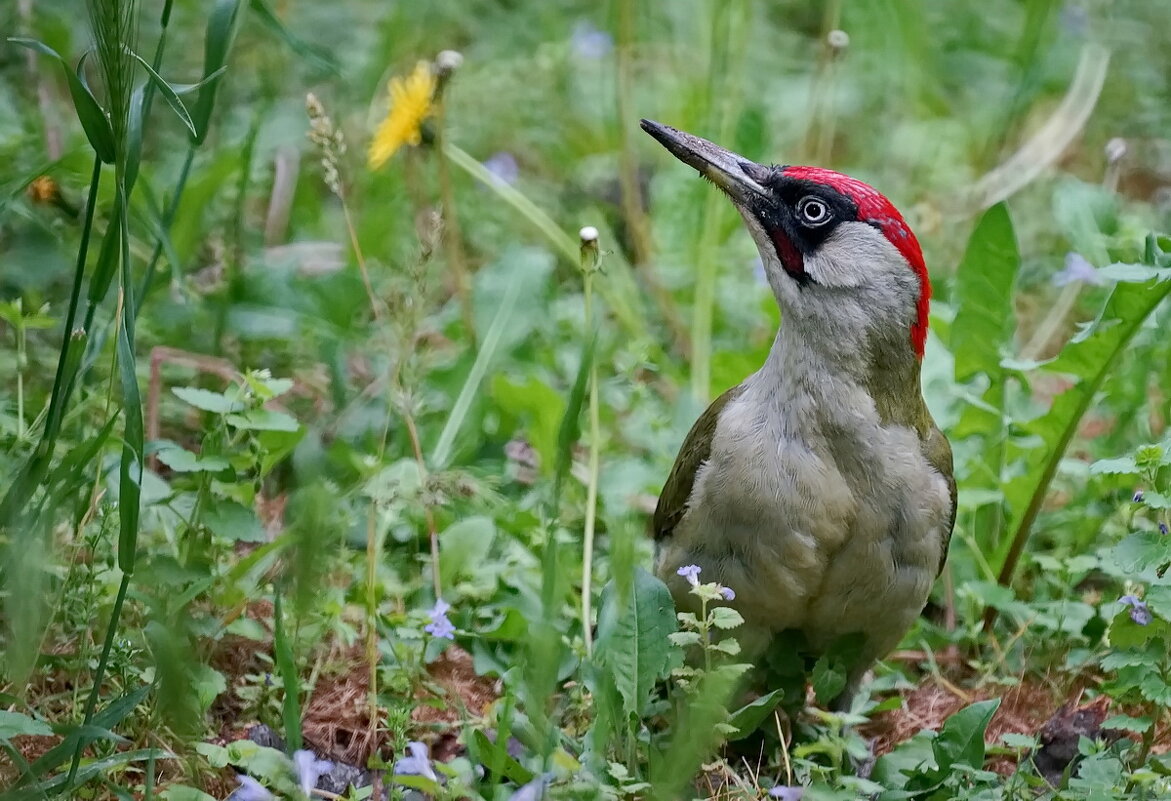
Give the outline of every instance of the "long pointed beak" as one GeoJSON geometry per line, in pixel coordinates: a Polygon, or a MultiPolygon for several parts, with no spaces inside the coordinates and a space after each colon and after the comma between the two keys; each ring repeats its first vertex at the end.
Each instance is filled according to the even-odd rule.
{"type": "Polygon", "coordinates": [[[737,203],[747,203],[755,198],[768,198],[770,193],[760,183],[768,173],[769,169],[704,139],[648,119],[642,119],[640,123],[642,128],[677,158],[695,169],[722,189],[737,203]]]}

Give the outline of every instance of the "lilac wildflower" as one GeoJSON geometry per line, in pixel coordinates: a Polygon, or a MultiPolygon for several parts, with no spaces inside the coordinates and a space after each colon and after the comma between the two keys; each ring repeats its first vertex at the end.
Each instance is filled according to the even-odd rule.
{"type": "Polygon", "coordinates": [[[394,774],[399,775],[413,775],[422,776],[436,782],[440,781],[433,768],[429,756],[429,749],[423,742],[412,741],[407,744],[408,756],[400,758],[394,765],[394,774]]]}
{"type": "Polygon", "coordinates": [[[231,801],[273,801],[275,796],[255,779],[246,775],[238,775],[237,779],[240,785],[238,789],[230,796],[231,801]]]}
{"type": "Polygon", "coordinates": [[[325,760],[319,760],[311,750],[298,750],[293,753],[293,760],[298,776],[300,786],[305,795],[309,796],[315,788],[321,775],[327,773],[333,769],[333,763],[325,760]]]}
{"type": "Polygon", "coordinates": [[[451,608],[449,604],[440,598],[429,612],[431,622],[424,627],[424,631],[438,638],[454,639],[455,627],[447,617],[447,613],[451,608]]]}
{"type": "Polygon", "coordinates": [[[801,801],[804,795],[804,787],[798,786],[790,786],[776,785],[768,791],[768,797],[776,799],[780,799],[780,801],[801,801]]]}
{"type": "Polygon", "coordinates": [[[598,60],[609,54],[613,47],[613,39],[610,34],[599,29],[590,22],[583,20],[575,24],[571,37],[571,45],[574,52],[578,57],[589,60],[598,60]]]}
{"type": "Polygon", "coordinates": [[[1099,285],[1103,283],[1103,279],[1095,267],[1079,254],[1072,252],[1066,254],[1064,268],[1053,276],[1052,281],[1055,286],[1064,286],[1075,281],[1079,281],[1093,285],[1099,285]]]}
{"type": "Polygon", "coordinates": [[[1143,502],[1145,497],[1142,488],[1136,489],[1132,497],[1132,502],[1137,504],[1143,502]]]}
{"type": "Polygon", "coordinates": [[[519,176],[519,166],[517,160],[510,152],[501,151],[494,154],[483,162],[483,166],[492,174],[493,178],[498,184],[510,186],[515,184],[519,176]]]}
{"type": "Polygon", "coordinates": [[[1119,603],[1130,607],[1129,615],[1133,622],[1141,626],[1145,626],[1152,622],[1152,615],[1146,603],[1135,596],[1136,595],[1129,594],[1120,598],[1118,602],[1119,603]]]}
{"type": "Polygon", "coordinates": [[[727,587],[720,587],[720,593],[725,600],[730,601],[734,600],[736,596],[735,592],[731,588],[727,587]]]}
{"type": "Polygon", "coordinates": [[[1164,522],[1160,522],[1158,527],[1161,535],[1165,536],[1169,534],[1169,529],[1168,524],[1164,522]]]}
{"type": "Polygon", "coordinates": [[[677,574],[684,577],[693,588],[699,586],[698,574],[702,571],[698,565],[692,564],[681,567],[677,570],[677,574]]]}

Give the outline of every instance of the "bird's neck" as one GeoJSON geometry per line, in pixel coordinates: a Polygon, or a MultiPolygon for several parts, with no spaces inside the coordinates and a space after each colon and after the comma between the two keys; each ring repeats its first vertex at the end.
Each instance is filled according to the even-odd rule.
{"type": "Polygon", "coordinates": [[[921,395],[920,362],[906,341],[873,337],[835,342],[824,336],[811,336],[799,325],[783,324],[777,334],[766,362],[754,377],[756,385],[781,408],[800,399],[810,401],[809,417],[847,418],[859,410],[846,399],[871,398],[879,421],[883,426],[896,425],[907,426],[924,433],[931,420],[921,395]]]}

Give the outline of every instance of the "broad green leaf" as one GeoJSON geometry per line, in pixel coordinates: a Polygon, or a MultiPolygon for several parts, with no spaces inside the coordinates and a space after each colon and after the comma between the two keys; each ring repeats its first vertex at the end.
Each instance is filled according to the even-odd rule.
{"type": "Polygon", "coordinates": [[[504,743],[492,742],[481,729],[477,728],[472,730],[473,747],[479,764],[483,764],[494,772],[504,776],[518,785],[523,785],[533,779],[533,773],[508,753],[504,743]]]}
{"type": "Polygon", "coordinates": [[[199,456],[179,447],[161,449],[157,455],[160,461],[176,472],[218,472],[229,467],[229,462],[221,456],[199,456]]]}
{"type": "Polygon", "coordinates": [[[218,414],[226,414],[245,410],[245,403],[230,397],[226,394],[193,387],[176,387],[171,390],[173,394],[194,407],[218,414]]]}
{"type": "Polygon", "coordinates": [[[496,526],[490,518],[482,516],[471,516],[457,521],[444,530],[439,536],[440,550],[441,581],[443,586],[451,586],[459,578],[467,574],[472,574],[481,567],[488,554],[496,534],[496,526]]]}
{"type": "Polygon", "coordinates": [[[597,660],[610,673],[610,678],[623,700],[623,707],[627,715],[635,716],[641,713],[657,679],[663,676],[670,662],[673,650],[667,638],[676,629],[674,603],[665,584],[642,568],[636,568],[626,598],[621,596],[614,581],[609,581],[603,590],[598,617],[597,660]]]}
{"type": "Polygon", "coordinates": [[[527,423],[525,430],[528,441],[537,453],[541,472],[550,476],[555,471],[558,425],[565,411],[565,402],[559,394],[547,384],[531,376],[522,382],[516,381],[503,374],[498,374],[491,381],[491,392],[493,399],[503,411],[518,416],[522,422],[527,423]]]}
{"type": "Polygon", "coordinates": [[[1142,733],[1148,730],[1154,722],[1151,717],[1141,717],[1137,718],[1126,715],[1115,715],[1102,722],[1101,729],[1108,729],[1128,731],[1138,733],[1142,733]]]}
{"type": "Polygon", "coordinates": [[[1091,465],[1090,470],[1091,474],[1100,475],[1137,474],[1139,471],[1132,456],[1121,457],[1097,460],[1091,465]]]}
{"type": "Polygon", "coordinates": [[[229,424],[238,428],[247,430],[297,432],[300,428],[300,424],[291,416],[283,412],[261,408],[249,410],[239,413],[228,414],[225,419],[229,424]]]}
{"type": "Polygon", "coordinates": [[[956,765],[964,765],[977,769],[982,769],[985,757],[984,735],[988,725],[1000,704],[1001,699],[996,698],[975,703],[957,712],[945,721],[932,747],[939,770],[945,774],[956,765]]]}
{"type": "Polygon", "coordinates": [[[828,654],[820,657],[815,664],[810,678],[811,684],[819,703],[826,704],[838,697],[846,687],[847,681],[847,676],[839,660],[832,659],[828,654]]]}
{"type": "Polygon", "coordinates": [[[737,731],[728,738],[734,741],[748,736],[757,730],[784,698],[784,692],[781,688],[759,697],[732,713],[729,722],[737,731]]]}
{"type": "Polygon", "coordinates": [[[203,514],[203,523],[215,535],[227,540],[241,542],[264,542],[266,538],[264,530],[254,511],[233,501],[225,500],[217,500],[203,514]]]}
{"type": "Polygon", "coordinates": [[[1171,560],[1171,538],[1150,531],[1134,533],[1126,537],[1112,549],[1111,556],[1120,568],[1127,573],[1137,574],[1171,560]]]}
{"type": "Polygon", "coordinates": [[[958,382],[966,381],[978,373],[996,375],[1001,372],[1001,352],[1011,337],[1015,326],[1013,310],[1013,288],[1020,262],[1014,230],[1006,206],[999,203],[986,211],[979,221],[968,242],[966,251],[957,271],[954,301],[956,308],[950,343],[955,359],[955,377],[958,382]]]}
{"type": "Polygon", "coordinates": [[[18,712],[0,710],[0,740],[9,740],[17,736],[53,736],[53,731],[48,724],[18,712]]]}

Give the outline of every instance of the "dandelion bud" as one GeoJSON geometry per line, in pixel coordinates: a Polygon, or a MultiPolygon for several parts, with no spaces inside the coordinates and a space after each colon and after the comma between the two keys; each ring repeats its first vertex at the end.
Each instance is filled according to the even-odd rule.
{"type": "Polygon", "coordinates": [[[437,73],[442,76],[446,76],[458,69],[462,64],[464,59],[460,52],[453,50],[443,50],[437,55],[434,63],[437,73]]]}
{"type": "Polygon", "coordinates": [[[1111,165],[1115,164],[1125,157],[1128,150],[1128,146],[1126,140],[1121,137],[1114,137],[1107,142],[1104,149],[1107,161],[1111,165]]]}
{"type": "Polygon", "coordinates": [[[838,55],[848,47],[849,43],[849,36],[844,30],[836,29],[831,31],[827,34],[826,41],[833,54],[838,55]]]}
{"type": "Polygon", "coordinates": [[[597,241],[599,233],[596,227],[591,226],[587,226],[580,229],[579,235],[583,244],[597,241]]]}

